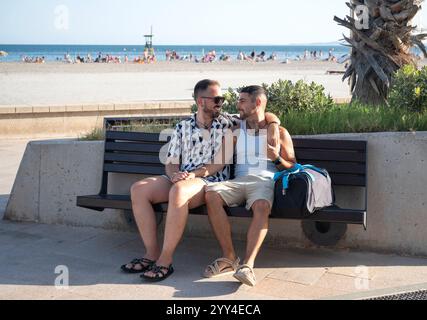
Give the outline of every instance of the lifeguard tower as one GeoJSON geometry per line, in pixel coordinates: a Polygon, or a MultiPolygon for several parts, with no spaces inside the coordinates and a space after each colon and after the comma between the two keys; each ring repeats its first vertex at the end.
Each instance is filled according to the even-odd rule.
{"type": "Polygon", "coordinates": [[[149,34],[144,35],[145,39],[145,44],[144,53],[147,52],[149,61],[151,62],[155,61],[155,54],[153,46],[153,36],[154,38],[153,31],[153,27],[151,27],[151,33],[149,34]]]}

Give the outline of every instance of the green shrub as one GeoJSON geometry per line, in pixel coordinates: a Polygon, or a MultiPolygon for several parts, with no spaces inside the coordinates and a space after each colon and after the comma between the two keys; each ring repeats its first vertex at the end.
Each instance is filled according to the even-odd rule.
{"type": "Polygon", "coordinates": [[[291,111],[285,114],[280,117],[282,126],[286,127],[292,135],[301,135],[335,133],[351,133],[374,132],[396,132],[423,131],[427,131],[427,109],[421,112],[415,112],[405,109],[392,108],[385,106],[377,106],[365,105],[358,103],[335,105],[330,108],[318,111],[291,111]]]}
{"type": "Polygon", "coordinates": [[[231,88],[229,88],[227,92],[224,95],[225,99],[225,103],[223,109],[223,111],[231,114],[238,114],[237,105],[238,98],[239,96],[237,92],[231,88]]]}
{"type": "Polygon", "coordinates": [[[81,141],[93,141],[104,140],[105,138],[105,132],[103,128],[94,128],[92,131],[78,137],[78,140],[81,141]]]}
{"type": "Polygon", "coordinates": [[[268,110],[279,115],[286,113],[292,110],[295,111],[310,111],[323,110],[330,107],[334,104],[333,100],[330,96],[325,94],[323,86],[313,82],[309,84],[301,80],[300,80],[295,83],[289,80],[280,80],[274,83],[270,86],[263,84],[263,86],[267,92],[267,96],[269,101],[268,110]]]}
{"type": "Polygon", "coordinates": [[[390,106],[396,108],[403,108],[410,111],[421,112],[427,109],[427,66],[419,70],[413,65],[406,65],[395,73],[393,79],[388,101],[390,106]]]}
{"type": "MultiPolygon", "coordinates": [[[[160,121],[156,120],[146,120],[136,121],[138,120],[125,121],[113,127],[109,127],[107,130],[117,131],[134,132],[159,133],[166,129],[173,129],[180,120],[164,120],[160,121]]],[[[103,128],[95,128],[90,132],[81,136],[79,136],[78,140],[83,141],[105,140],[105,132],[103,128]]]]}
{"type": "MultiPolygon", "coordinates": [[[[332,98],[324,93],[324,87],[313,82],[309,84],[301,80],[294,83],[288,80],[280,80],[270,85],[264,84],[262,85],[266,91],[268,100],[267,111],[274,113],[279,116],[280,116],[291,111],[309,111],[324,110],[333,106],[334,103],[332,98]]],[[[226,103],[223,110],[230,113],[237,113],[238,92],[243,88],[238,88],[237,92],[230,87],[224,95],[226,99],[226,103]]]]}

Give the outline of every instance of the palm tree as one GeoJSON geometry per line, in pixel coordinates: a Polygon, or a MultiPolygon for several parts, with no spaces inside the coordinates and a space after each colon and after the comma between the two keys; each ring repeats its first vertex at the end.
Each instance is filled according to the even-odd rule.
{"type": "Polygon", "coordinates": [[[393,74],[405,64],[415,64],[415,58],[409,50],[417,45],[427,59],[427,51],[422,41],[427,38],[427,34],[415,34],[414,32],[417,26],[412,26],[411,22],[421,8],[422,0],[352,0],[346,5],[354,12],[361,5],[365,6],[368,22],[367,28],[360,28],[361,21],[349,16],[342,20],[335,15],[334,19],[338,24],[347,28],[351,31],[351,36],[343,38],[352,49],[351,58],[351,63],[343,77],[343,81],[348,78],[353,96],[352,100],[375,105],[382,104],[387,104],[387,98],[393,74]]]}

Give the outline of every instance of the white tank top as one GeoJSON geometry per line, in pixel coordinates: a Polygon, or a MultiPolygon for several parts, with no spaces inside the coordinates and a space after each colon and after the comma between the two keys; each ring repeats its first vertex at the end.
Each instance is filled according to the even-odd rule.
{"type": "Polygon", "coordinates": [[[251,134],[250,136],[247,131],[246,121],[241,121],[241,128],[237,138],[236,149],[236,155],[235,178],[239,177],[253,175],[273,179],[274,175],[277,171],[276,166],[267,158],[267,130],[261,130],[258,136],[251,134]]]}

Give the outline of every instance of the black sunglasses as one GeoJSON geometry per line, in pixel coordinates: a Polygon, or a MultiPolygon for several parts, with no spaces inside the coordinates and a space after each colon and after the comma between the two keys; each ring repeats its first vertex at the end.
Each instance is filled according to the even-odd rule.
{"type": "Polygon", "coordinates": [[[213,100],[215,104],[220,105],[224,104],[225,100],[225,98],[221,96],[218,96],[214,97],[202,97],[200,98],[213,100]]]}

